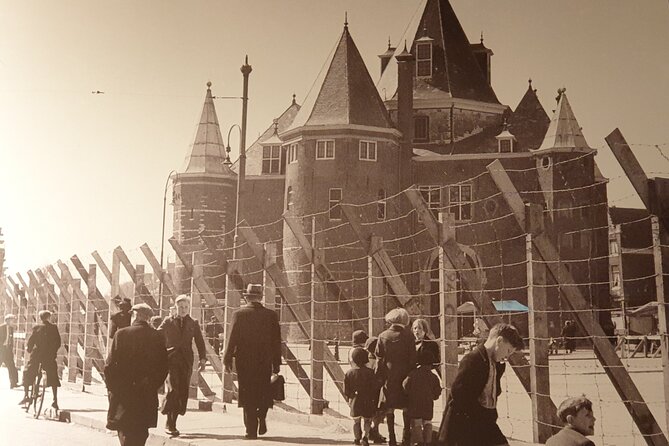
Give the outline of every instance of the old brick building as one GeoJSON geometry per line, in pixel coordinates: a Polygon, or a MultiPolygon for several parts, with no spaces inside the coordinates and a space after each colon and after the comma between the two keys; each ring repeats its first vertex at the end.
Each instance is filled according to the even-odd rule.
{"type": "MultiPolygon", "coordinates": [[[[362,320],[368,316],[368,262],[344,220],[338,203],[355,204],[362,220],[380,237],[424,316],[430,317],[434,331],[438,333],[439,292],[445,285],[438,280],[438,250],[400,191],[416,183],[430,209],[454,214],[457,240],[470,255],[472,265],[483,278],[491,298],[527,302],[524,230],[519,227],[485,167],[496,159],[502,162],[525,201],[543,204],[547,225],[564,260],[589,303],[609,309],[606,182],[594,163],[595,150],[589,147],[563,90],[559,92],[553,116],[549,117],[539,101],[531,82],[515,110],[500,103],[491,85],[493,52],[482,43],[470,44],[448,0],[426,0],[424,10],[409,25],[397,48],[390,46],[380,57],[381,75],[376,85],[367,69],[346,23],[337,45],[301,107],[294,101],[247,151],[245,186],[240,202],[240,215],[251,225],[264,225],[264,239],[280,241],[281,262],[306,308],[312,299],[310,267],[291,229],[280,222],[285,210],[303,218],[303,230],[310,238],[313,224],[315,243],[340,284],[343,295],[327,301],[328,336],[348,337],[354,322],[342,306],[353,307],[353,314],[362,320]]],[[[214,137],[204,144],[200,130],[190,158],[205,157],[199,170],[187,169],[176,180],[175,234],[184,238],[200,225],[213,234],[229,226],[229,215],[234,214],[235,172],[223,167],[207,170],[205,166],[222,162],[220,130],[212,130],[214,137]]],[[[562,310],[555,287],[549,287],[549,309],[562,310]]],[[[564,315],[558,311],[551,313],[552,336],[557,334],[564,315]]],[[[217,127],[216,119],[203,114],[203,128],[217,127]]],[[[204,108],[215,114],[209,90],[204,108]]],[[[466,291],[459,290],[459,301],[469,301],[466,291]]],[[[396,305],[388,298],[387,306],[396,305]]]]}

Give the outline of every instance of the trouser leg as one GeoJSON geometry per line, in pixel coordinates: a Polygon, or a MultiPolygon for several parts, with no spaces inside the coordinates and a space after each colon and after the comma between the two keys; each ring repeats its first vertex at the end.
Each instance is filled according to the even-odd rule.
{"type": "Polygon", "coordinates": [[[257,436],[258,432],[258,408],[254,406],[252,407],[243,407],[244,422],[246,429],[246,434],[253,437],[257,436]]]}
{"type": "Polygon", "coordinates": [[[148,437],[149,433],[147,428],[142,429],[135,429],[124,431],[118,431],[118,436],[121,446],[144,446],[148,437]]]}
{"type": "Polygon", "coordinates": [[[405,409],[402,413],[403,417],[403,429],[402,442],[404,446],[409,446],[411,437],[411,431],[412,421],[405,409]]]}
{"type": "Polygon", "coordinates": [[[354,438],[356,441],[360,441],[362,437],[361,417],[355,417],[353,422],[353,426],[354,438]]]}
{"type": "Polygon", "coordinates": [[[394,412],[391,410],[386,416],[386,421],[387,423],[389,436],[388,437],[389,445],[392,446],[396,446],[397,442],[396,443],[395,427],[394,422],[395,424],[395,419],[394,412]]]}
{"type": "Polygon", "coordinates": [[[425,420],[424,419],[422,428],[423,432],[423,443],[427,445],[431,443],[432,439],[432,433],[433,429],[432,424],[430,420],[425,420]]]}

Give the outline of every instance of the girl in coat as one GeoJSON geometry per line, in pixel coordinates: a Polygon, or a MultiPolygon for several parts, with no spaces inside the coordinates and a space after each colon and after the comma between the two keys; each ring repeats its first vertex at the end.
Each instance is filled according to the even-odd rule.
{"type": "Polygon", "coordinates": [[[354,421],[354,444],[368,446],[369,437],[372,419],[376,411],[378,390],[376,383],[376,378],[373,371],[365,365],[369,362],[367,352],[363,348],[357,347],[352,349],[350,356],[353,363],[352,368],[346,372],[344,383],[344,392],[350,407],[350,414],[354,421]]]}
{"type": "Polygon", "coordinates": [[[407,411],[408,415],[411,419],[411,444],[417,444],[425,446],[432,442],[432,424],[434,401],[441,395],[441,387],[439,379],[432,370],[435,359],[431,350],[424,349],[419,351],[417,356],[419,367],[411,371],[403,383],[403,387],[408,397],[408,407],[407,411]]]}
{"type": "Polygon", "coordinates": [[[430,329],[426,320],[420,318],[413,321],[411,328],[413,335],[414,333],[417,358],[421,351],[428,350],[434,359],[433,360],[432,368],[436,368],[441,363],[439,347],[438,343],[434,340],[434,336],[430,329]]]}

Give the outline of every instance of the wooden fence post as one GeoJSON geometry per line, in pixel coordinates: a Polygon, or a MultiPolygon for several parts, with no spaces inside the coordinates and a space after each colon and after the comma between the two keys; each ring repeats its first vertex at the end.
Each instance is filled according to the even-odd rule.
{"type": "MultiPolygon", "coordinates": [[[[265,304],[266,308],[276,311],[278,307],[276,292],[276,286],[267,272],[263,268],[263,283],[265,304]]],[[[267,242],[265,245],[265,258],[264,267],[271,265],[272,263],[276,263],[277,253],[277,245],[273,242],[267,242]]]]}
{"type": "Polygon", "coordinates": [[[374,234],[370,240],[370,251],[368,255],[368,330],[369,336],[376,336],[384,330],[385,302],[386,293],[385,284],[383,273],[379,266],[371,254],[371,252],[376,252],[383,247],[383,238],[374,234]]]}
{"type": "Polygon", "coordinates": [[[325,342],[325,328],[326,318],[325,305],[320,302],[322,299],[321,294],[322,292],[316,272],[316,263],[323,264],[323,252],[316,247],[316,217],[312,215],[311,222],[311,245],[314,261],[312,261],[310,266],[311,280],[310,292],[311,296],[311,317],[310,326],[311,358],[311,372],[310,414],[322,414],[325,405],[324,394],[324,351],[326,347],[325,342]]]}
{"type": "Polygon", "coordinates": [[[96,282],[96,264],[90,264],[88,274],[85,316],[84,339],[84,358],[83,381],[82,390],[85,390],[84,386],[92,384],[92,358],[94,346],[93,341],[96,336],[95,331],[95,310],[93,304],[95,298],[96,282]]]}
{"type": "Polygon", "coordinates": [[[665,293],[663,265],[661,240],[660,233],[660,225],[658,217],[653,215],[651,219],[655,273],[655,279],[658,314],[658,325],[661,344],[662,365],[664,390],[665,408],[665,419],[669,427],[669,349],[667,319],[666,297],[665,293]]]}
{"type": "MultiPolygon", "coordinates": [[[[78,350],[78,339],[81,335],[81,312],[80,305],[77,305],[73,298],[70,308],[70,321],[71,321],[69,337],[68,358],[68,382],[75,383],[76,381],[77,374],[83,370],[83,360],[82,363],[82,368],[80,371],[77,366],[79,357],[78,350]]],[[[81,287],[80,279],[76,279],[68,283],[72,290],[72,296],[74,296],[77,288],[81,287]]]]}
{"type": "MultiPolygon", "coordinates": [[[[202,322],[202,328],[204,328],[204,321],[202,317],[202,297],[194,283],[195,277],[203,277],[203,266],[204,260],[202,251],[197,251],[192,253],[192,260],[193,270],[191,280],[191,317],[202,322]]],[[[194,369],[191,374],[189,389],[189,398],[197,399],[198,393],[198,384],[200,379],[199,368],[199,363],[196,359],[193,364],[194,369]]],[[[204,342],[208,344],[208,339],[204,342]]]]}
{"type": "MultiPolygon", "coordinates": [[[[439,252],[440,286],[440,332],[441,376],[444,387],[442,393],[442,402],[445,407],[449,393],[458,370],[458,322],[457,309],[458,305],[457,294],[457,274],[454,267],[444,254],[443,243],[440,243],[439,252]]],[[[453,214],[441,212],[440,219],[442,224],[441,235],[444,241],[448,239],[455,239],[455,220],[453,214]]]]}
{"type": "Polygon", "coordinates": [[[535,250],[532,241],[533,234],[543,232],[543,219],[541,206],[534,204],[526,204],[526,213],[527,233],[526,237],[527,275],[529,318],[529,330],[530,370],[533,430],[533,440],[537,443],[544,443],[552,434],[552,406],[550,398],[550,381],[548,347],[548,326],[546,290],[546,274],[545,267],[540,260],[535,258],[535,250]]]}

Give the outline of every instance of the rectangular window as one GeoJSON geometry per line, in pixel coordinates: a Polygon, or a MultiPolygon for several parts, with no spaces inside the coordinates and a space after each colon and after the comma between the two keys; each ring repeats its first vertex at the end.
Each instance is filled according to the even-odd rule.
{"type": "Polygon", "coordinates": [[[499,141],[499,152],[502,153],[511,153],[512,151],[512,141],[508,139],[504,139],[499,141]]]}
{"type": "Polygon", "coordinates": [[[316,147],[316,159],[335,159],[335,140],[318,140],[316,147]]]}
{"type": "Polygon", "coordinates": [[[472,185],[456,185],[449,187],[449,212],[455,215],[455,221],[468,221],[472,219],[472,185]]]}
{"type": "Polygon", "coordinates": [[[430,77],[432,74],[432,43],[416,43],[416,73],[417,77],[430,77]]]}
{"type": "MultiPolygon", "coordinates": [[[[438,219],[438,214],[441,207],[441,193],[440,186],[419,186],[419,190],[421,194],[423,199],[426,203],[428,207],[436,218],[438,219]]],[[[421,221],[420,216],[418,221],[421,221]]]]}
{"type": "Polygon", "coordinates": [[[377,143],[373,141],[362,141],[361,139],[359,146],[359,159],[362,160],[376,161],[377,157],[377,143]]]}
{"type": "Polygon", "coordinates": [[[429,142],[429,116],[416,116],[414,119],[414,142],[429,142]]]}
{"type": "Polygon", "coordinates": [[[612,288],[619,288],[621,285],[621,277],[620,270],[619,266],[613,265],[611,268],[611,284],[612,288]]]}
{"type": "Polygon", "coordinates": [[[610,255],[615,255],[619,254],[619,248],[617,240],[610,240],[609,243],[609,251],[610,255]]]}
{"type": "Polygon", "coordinates": [[[262,174],[280,174],[281,146],[263,146],[262,174]]]}
{"type": "Polygon", "coordinates": [[[295,162],[297,162],[297,144],[290,144],[288,148],[288,160],[289,164],[295,162]]]}
{"type": "Polygon", "coordinates": [[[329,216],[330,220],[341,220],[341,209],[340,204],[342,200],[342,189],[338,188],[329,189],[329,201],[328,205],[329,211],[329,216]]]}

